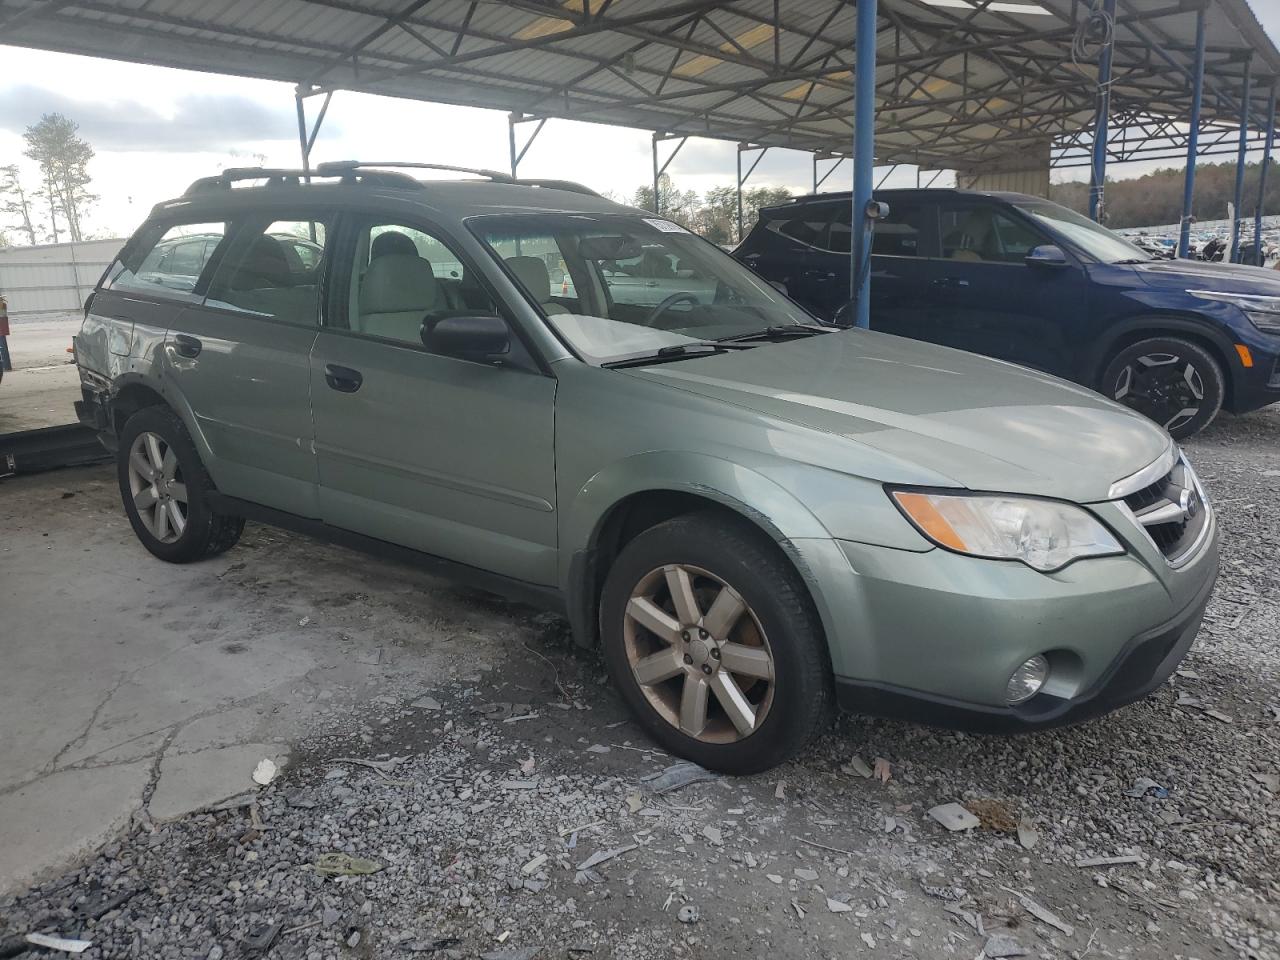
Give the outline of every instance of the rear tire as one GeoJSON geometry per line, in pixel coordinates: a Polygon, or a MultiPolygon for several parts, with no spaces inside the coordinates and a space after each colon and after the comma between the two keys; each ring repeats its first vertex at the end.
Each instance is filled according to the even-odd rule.
{"type": "Polygon", "coordinates": [[[803,581],[775,545],[746,522],[716,511],[675,517],[640,534],[623,548],[610,570],[601,596],[601,631],[604,658],[615,685],[650,735],[667,750],[715,771],[747,775],[766,770],[795,756],[831,722],[835,703],[830,661],[819,620],[803,581]]]}
{"type": "Polygon", "coordinates": [[[213,556],[228,550],[240,539],[245,523],[243,518],[213,512],[208,495],[214,488],[182,420],[165,406],[148,406],[131,415],[120,433],[117,452],[118,479],[125,511],[140,542],[155,556],[170,563],[185,563],[213,556]]]}
{"type": "Polygon", "coordinates": [[[1154,337],[1131,344],[1119,351],[1108,363],[1101,377],[1099,391],[1109,398],[1126,405],[1163,426],[1176,439],[1184,439],[1197,433],[1213,421],[1221,408],[1225,395],[1225,378],[1220,364],[1205,348],[1194,342],[1176,337],[1154,337]]]}

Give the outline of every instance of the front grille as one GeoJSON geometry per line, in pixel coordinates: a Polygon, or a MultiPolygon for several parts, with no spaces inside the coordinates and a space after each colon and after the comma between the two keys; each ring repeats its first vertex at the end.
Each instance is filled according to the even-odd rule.
{"type": "Polygon", "coordinates": [[[1124,501],[1142,528],[1165,557],[1172,561],[1178,559],[1194,545],[1208,520],[1209,506],[1203,499],[1189,467],[1180,459],[1170,472],[1154,483],[1126,496],[1124,501]]]}

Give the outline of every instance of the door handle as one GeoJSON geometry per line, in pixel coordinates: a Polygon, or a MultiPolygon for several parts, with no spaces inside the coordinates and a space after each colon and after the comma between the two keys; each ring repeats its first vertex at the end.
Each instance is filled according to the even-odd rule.
{"type": "Polygon", "coordinates": [[[970,284],[967,279],[955,277],[941,277],[930,280],[931,285],[944,288],[967,288],[970,284]]]}
{"type": "Polygon", "coordinates": [[[175,351],[181,356],[185,358],[194,358],[198,356],[202,349],[202,344],[200,340],[194,337],[183,334],[175,334],[174,339],[175,351]]]}
{"type": "Polygon", "coordinates": [[[334,364],[326,364],[325,369],[325,380],[329,387],[340,392],[353,393],[359,389],[363,381],[362,375],[359,371],[346,367],[334,364]]]}

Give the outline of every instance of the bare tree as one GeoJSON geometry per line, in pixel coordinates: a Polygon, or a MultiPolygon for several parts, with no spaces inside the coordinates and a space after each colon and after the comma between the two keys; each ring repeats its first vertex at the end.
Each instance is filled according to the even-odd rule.
{"type": "Polygon", "coordinates": [[[95,154],[93,148],[77,134],[78,124],[59,113],[44,114],[37,123],[27,128],[25,138],[28,148],[25,155],[38,162],[44,182],[44,197],[49,207],[51,228],[55,243],[58,237],[57,218],[60,213],[65,220],[72,242],[83,239],[82,220],[87,207],[98,198],[87,190],[91,179],[86,166],[95,154]]]}
{"type": "Polygon", "coordinates": [[[30,244],[34,245],[37,241],[35,229],[31,217],[31,203],[21,181],[19,168],[15,165],[0,167],[0,213],[18,219],[19,223],[18,229],[25,233],[30,244]]]}

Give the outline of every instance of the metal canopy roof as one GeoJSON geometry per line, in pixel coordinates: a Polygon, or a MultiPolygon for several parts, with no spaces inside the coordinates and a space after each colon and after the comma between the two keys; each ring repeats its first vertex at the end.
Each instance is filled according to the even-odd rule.
{"type": "MultiPolygon", "coordinates": [[[[159,65],[294,82],[307,91],[345,89],[511,111],[532,118],[558,117],[846,155],[852,138],[854,4],[845,0],[159,0],[0,0],[0,37],[5,43],[159,65]]],[[[1034,152],[1059,164],[1086,163],[1097,96],[1096,45],[1074,43],[1092,4],[1086,0],[880,0],[877,81],[877,161],[970,169],[1034,152]]],[[[1207,7],[1207,55],[1201,153],[1235,152],[1246,59],[1252,50],[1253,117],[1264,116],[1268,87],[1280,74],[1280,56],[1244,0],[1118,0],[1112,89],[1111,159],[1185,156],[1185,119],[1190,113],[1196,10],[1207,7]]]]}

